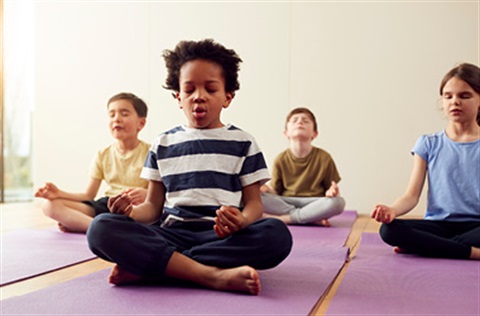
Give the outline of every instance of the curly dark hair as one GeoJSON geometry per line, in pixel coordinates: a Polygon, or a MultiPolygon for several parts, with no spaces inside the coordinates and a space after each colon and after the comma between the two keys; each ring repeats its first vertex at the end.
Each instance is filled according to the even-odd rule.
{"type": "MultiPolygon", "coordinates": [[[[451,78],[456,77],[464,81],[475,91],[480,95],[480,68],[474,64],[466,63],[462,63],[449,71],[444,77],[441,82],[440,87],[440,95],[443,95],[443,90],[445,85],[451,78]]],[[[477,124],[480,125],[480,110],[477,114],[477,124]]]]}
{"type": "Polygon", "coordinates": [[[234,95],[234,92],[240,88],[238,77],[239,65],[242,61],[235,51],[227,48],[211,39],[206,39],[199,41],[182,41],[177,44],[174,50],[164,50],[163,57],[165,61],[168,72],[164,87],[165,89],[172,90],[176,92],[180,91],[179,81],[180,71],[181,67],[187,62],[199,59],[206,60],[217,64],[221,66],[225,83],[225,91],[234,95]]]}

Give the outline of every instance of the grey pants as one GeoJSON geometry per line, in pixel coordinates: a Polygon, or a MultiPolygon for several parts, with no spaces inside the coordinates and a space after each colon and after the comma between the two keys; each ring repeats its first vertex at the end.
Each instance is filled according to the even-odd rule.
{"type": "Polygon", "coordinates": [[[345,200],[341,197],[327,198],[329,197],[288,197],[267,193],[262,193],[261,195],[264,212],[273,215],[284,215],[289,214],[293,224],[305,224],[320,221],[318,220],[327,219],[331,217],[342,213],[345,207],[345,200]]]}

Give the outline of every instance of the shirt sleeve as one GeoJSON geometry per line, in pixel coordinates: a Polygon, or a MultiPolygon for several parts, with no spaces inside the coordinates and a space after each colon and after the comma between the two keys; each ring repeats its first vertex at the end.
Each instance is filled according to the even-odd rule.
{"type": "Polygon", "coordinates": [[[102,165],[101,160],[101,152],[97,151],[91,162],[89,171],[89,175],[90,177],[95,179],[102,180],[104,179],[104,174],[102,165]]]}
{"type": "Polygon", "coordinates": [[[324,180],[324,188],[326,192],[330,187],[332,181],[335,181],[336,183],[340,182],[341,178],[335,163],[333,159],[330,157],[327,171],[326,176],[324,180]]]}
{"type": "Polygon", "coordinates": [[[260,182],[260,184],[266,183],[270,178],[270,177],[263,154],[258,146],[252,138],[249,148],[247,156],[246,156],[240,172],[240,181],[243,187],[247,186],[256,182],[260,182]]]}
{"type": "Polygon", "coordinates": [[[420,156],[423,160],[428,161],[428,152],[429,144],[427,135],[422,135],[422,136],[418,138],[414,146],[411,151],[412,155],[416,154],[420,156]]]}
{"type": "Polygon", "coordinates": [[[282,178],[282,173],[281,171],[279,157],[277,157],[274,161],[274,162],[272,170],[272,177],[269,185],[276,193],[280,195],[282,194],[284,190],[282,178]]]}
{"type": "Polygon", "coordinates": [[[162,178],[160,174],[159,169],[157,162],[157,156],[155,150],[154,152],[155,145],[152,145],[152,146],[149,151],[145,160],[145,162],[141,172],[140,177],[147,180],[159,181],[160,183],[162,180],[162,178]]]}

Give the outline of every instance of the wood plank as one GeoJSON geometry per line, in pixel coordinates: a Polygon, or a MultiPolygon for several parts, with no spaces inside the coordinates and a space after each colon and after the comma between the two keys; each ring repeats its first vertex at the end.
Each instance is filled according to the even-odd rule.
{"type": "MultiPolygon", "coordinates": [[[[320,297],[316,305],[312,311],[310,315],[325,315],[329,305],[333,298],[342,280],[350,262],[349,260],[344,266],[339,273],[324,296],[320,297]]],[[[350,258],[352,258],[358,248],[359,243],[361,235],[371,220],[370,218],[365,215],[359,215],[353,226],[350,234],[345,245],[351,249],[350,258]]]]}
{"type": "MultiPolygon", "coordinates": [[[[112,267],[113,264],[100,259],[95,259],[61,269],[0,287],[0,300],[29,293],[53,285],[67,281],[80,276],[95,272],[101,269],[112,267]]],[[[31,228],[46,229],[56,228],[57,223],[43,214],[39,201],[27,203],[14,203],[0,204],[1,228],[1,234],[17,229],[31,228]]]]}
{"type": "Polygon", "coordinates": [[[0,288],[0,292],[1,300],[25,294],[32,292],[57,284],[88,274],[113,266],[113,264],[100,259],[96,259],[78,264],[42,275],[4,286],[0,288]]]}

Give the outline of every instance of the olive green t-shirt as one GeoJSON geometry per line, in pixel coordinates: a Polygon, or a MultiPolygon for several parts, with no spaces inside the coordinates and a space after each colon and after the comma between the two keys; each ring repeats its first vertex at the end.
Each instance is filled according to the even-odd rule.
{"type": "Polygon", "coordinates": [[[339,182],[341,178],[340,177],[335,164],[329,153],[322,149],[313,147],[311,152],[305,158],[296,158],[293,154],[290,149],[285,150],[277,156],[274,162],[270,186],[280,195],[294,197],[324,197],[326,192],[330,187],[332,181],[339,182]]]}

